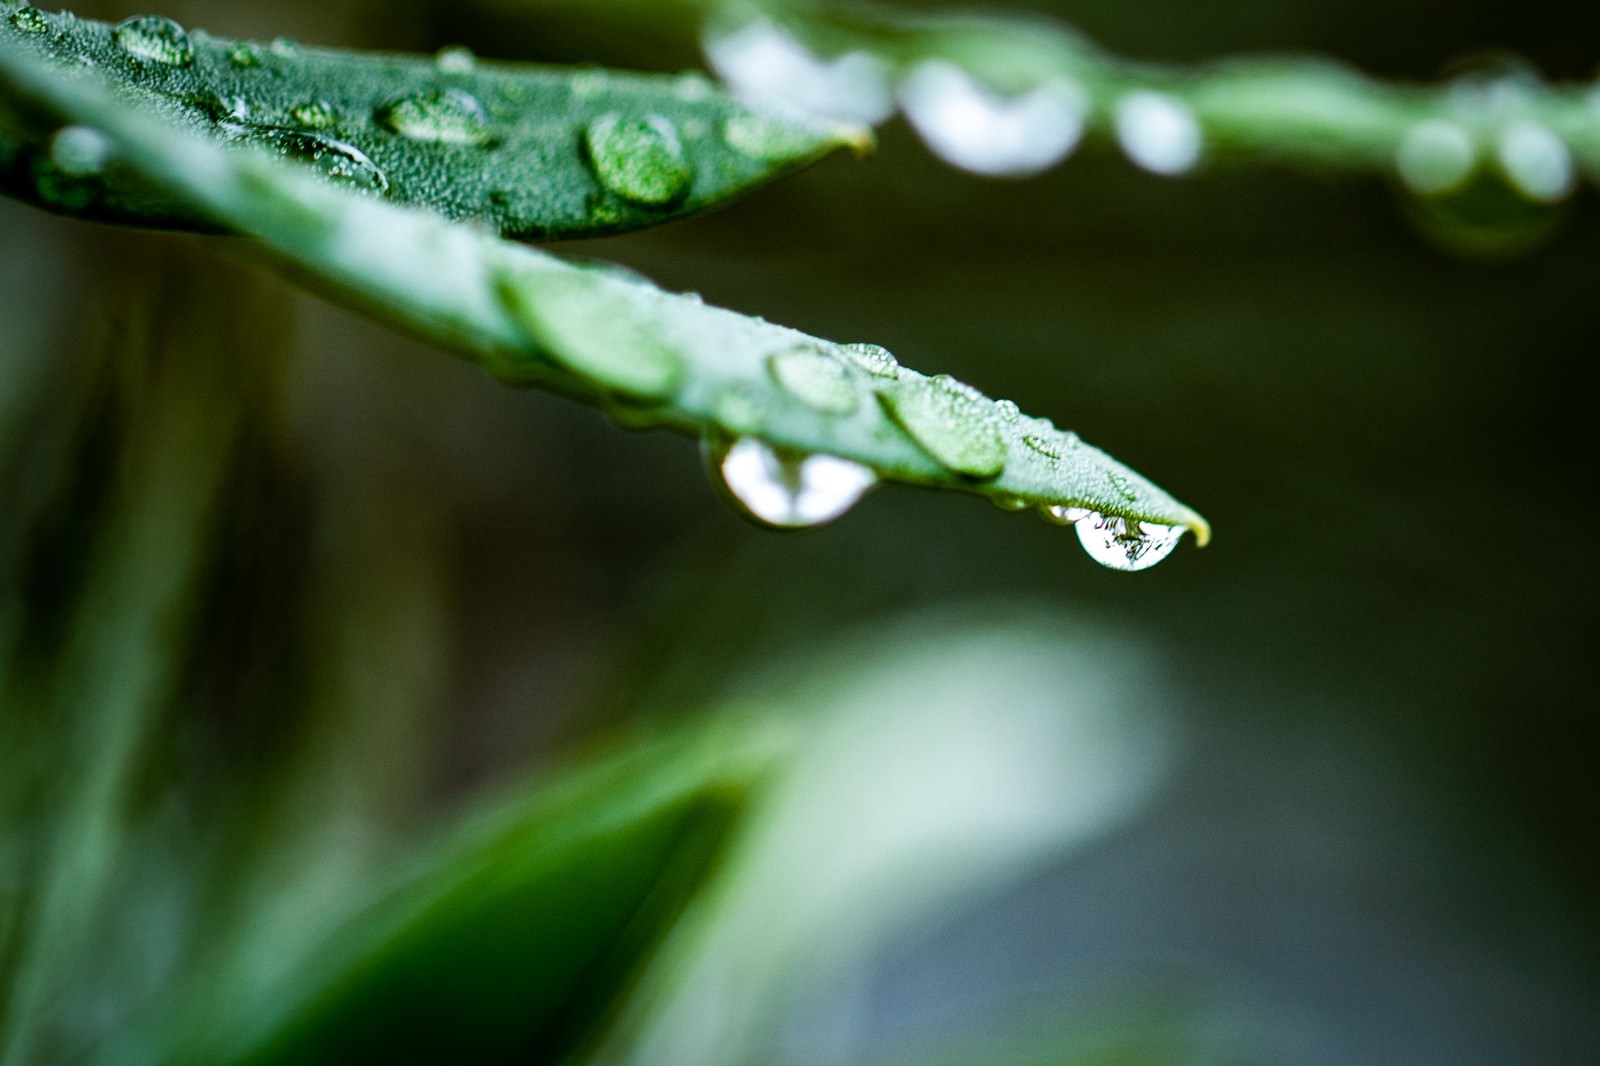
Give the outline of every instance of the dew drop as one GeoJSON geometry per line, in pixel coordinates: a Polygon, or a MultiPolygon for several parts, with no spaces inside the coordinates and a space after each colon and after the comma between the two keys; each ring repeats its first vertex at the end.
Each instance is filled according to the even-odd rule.
{"type": "Polygon", "coordinates": [[[1080,142],[1089,108],[1088,96],[1078,84],[1060,78],[1009,99],[996,94],[953,63],[938,59],[921,62],[912,70],[900,88],[900,99],[907,118],[932,150],[951,164],[978,174],[1024,176],[1040,172],[1062,161],[1080,142]]]}
{"type": "Polygon", "coordinates": [[[900,366],[896,358],[885,348],[875,344],[860,342],[842,344],[839,350],[860,369],[873,377],[893,381],[899,377],[900,366]]]}
{"type": "Polygon", "coordinates": [[[853,51],[829,60],[820,59],[791,35],[767,19],[757,19],[729,32],[716,32],[706,38],[704,48],[710,65],[738,96],[758,109],[872,125],[885,121],[894,111],[889,62],[866,51],[853,51]]]}
{"type": "Polygon", "coordinates": [[[826,413],[843,415],[854,412],[859,407],[859,394],[855,383],[845,365],[825,352],[812,346],[802,345],[773,354],[767,359],[768,372],[784,390],[809,407],[826,413]]]}
{"type": "Polygon", "coordinates": [[[449,74],[466,74],[471,72],[476,64],[476,57],[472,50],[462,45],[451,45],[440,49],[435,56],[435,64],[441,72],[449,74]]]}
{"type": "Polygon", "coordinates": [[[1094,513],[1090,509],[1077,506],[1061,504],[1051,504],[1040,507],[1038,512],[1042,518],[1053,524],[1064,526],[1072,525],[1088,517],[1094,513]]]}
{"type": "Polygon", "coordinates": [[[49,147],[49,155],[52,163],[65,175],[76,178],[95,176],[101,172],[112,155],[113,148],[108,138],[98,130],[89,127],[76,125],[63,128],[52,137],[49,147]]]}
{"type": "Polygon", "coordinates": [[[1474,171],[1477,162],[1475,145],[1469,133],[1457,123],[1443,119],[1428,119],[1414,125],[1406,133],[1396,155],[1396,166],[1402,180],[1414,192],[1427,196],[1443,194],[1460,187],[1474,171]]]}
{"type": "Polygon", "coordinates": [[[329,180],[364,191],[382,193],[386,191],[389,183],[386,175],[365,153],[355,146],[322,134],[280,127],[241,126],[230,131],[237,141],[262,145],[276,152],[282,157],[310,167],[329,180]]]}
{"type": "Polygon", "coordinates": [[[259,48],[251,42],[238,42],[228,50],[227,57],[229,62],[236,68],[246,69],[259,68],[263,62],[263,57],[259,48]]]}
{"type": "Polygon", "coordinates": [[[587,158],[597,178],[604,187],[626,200],[649,206],[667,206],[680,200],[689,192],[693,176],[677,131],[670,121],[659,116],[629,117],[610,112],[590,123],[583,134],[587,158]]]}
{"type": "Polygon", "coordinates": [[[50,30],[50,25],[48,19],[41,11],[29,4],[25,4],[10,13],[9,20],[14,27],[23,32],[31,34],[47,34],[50,30]]]}
{"type": "Polygon", "coordinates": [[[1202,147],[1201,129],[1193,111],[1183,102],[1167,94],[1148,90],[1137,90],[1126,95],[1117,104],[1114,121],[1116,136],[1123,150],[1136,165],[1153,173],[1168,176],[1181,174],[1193,168],[1199,160],[1202,147]]]}
{"type": "Polygon", "coordinates": [[[313,99],[294,105],[289,112],[290,118],[297,124],[308,129],[326,129],[338,124],[338,114],[332,103],[319,99],[313,99]]]}
{"type": "Polygon", "coordinates": [[[297,41],[286,36],[278,36],[271,41],[269,47],[271,52],[275,55],[282,58],[291,58],[297,56],[301,50],[297,41]]]}
{"type": "Polygon", "coordinates": [[[807,528],[830,522],[847,512],[878,479],[873,470],[859,463],[830,455],[810,455],[776,448],[757,438],[743,437],[724,448],[710,447],[707,455],[715,462],[723,485],[747,513],[764,524],[781,528],[807,528]]]}
{"type": "Polygon", "coordinates": [[[374,118],[380,125],[413,141],[487,147],[498,141],[484,105],[469,93],[454,86],[395,97],[381,104],[375,109],[374,118]]]}
{"type": "Polygon", "coordinates": [[[1030,505],[1029,501],[1022,497],[1006,494],[990,496],[990,502],[999,509],[1008,512],[1018,512],[1028,509],[1030,505]]]}
{"type": "Polygon", "coordinates": [[[1143,570],[1155,565],[1168,556],[1186,531],[1184,526],[1169,526],[1091,512],[1073,523],[1081,544],[1090,557],[1102,565],[1112,569],[1131,572],[1143,570]]]}
{"type": "Polygon", "coordinates": [[[113,38],[117,46],[134,59],[144,62],[173,67],[186,67],[194,63],[195,55],[188,33],[176,22],[163,16],[143,15],[126,19],[113,29],[113,38]]]}
{"type": "Polygon", "coordinates": [[[944,374],[934,378],[904,382],[877,393],[887,412],[926,453],[952,472],[986,480],[996,476],[1005,468],[1006,446],[994,404],[976,390],[944,374]]]}
{"type": "Polygon", "coordinates": [[[745,112],[729,116],[722,122],[721,135],[725,143],[741,154],[758,161],[771,162],[795,159],[817,151],[827,141],[803,125],[777,121],[759,114],[745,112]]]}
{"type": "Polygon", "coordinates": [[[1496,159],[1511,184],[1528,199],[1540,203],[1555,203],[1570,195],[1575,182],[1575,170],[1571,154],[1565,143],[1548,127],[1529,119],[1518,119],[1508,124],[1499,137],[1496,148],[1496,159]]]}

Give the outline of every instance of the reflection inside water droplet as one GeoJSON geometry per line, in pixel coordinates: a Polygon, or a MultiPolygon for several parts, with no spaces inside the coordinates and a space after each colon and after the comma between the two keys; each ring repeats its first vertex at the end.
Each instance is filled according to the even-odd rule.
{"type": "Polygon", "coordinates": [[[44,34],[49,32],[50,24],[43,13],[31,5],[25,4],[10,13],[9,20],[12,25],[21,31],[32,34],[44,34]]]}
{"type": "Polygon", "coordinates": [[[168,18],[152,15],[143,15],[126,19],[113,29],[113,39],[121,50],[136,60],[168,66],[184,67],[193,63],[195,55],[189,36],[182,26],[168,18]]]}
{"type": "Polygon", "coordinates": [[[292,120],[299,125],[308,129],[326,129],[338,124],[338,114],[333,105],[325,100],[314,99],[302,102],[292,107],[289,113],[292,120]]]}
{"type": "Polygon", "coordinates": [[[647,206],[666,206],[683,198],[691,188],[692,174],[678,132],[671,122],[660,116],[629,117],[611,112],[597,119],[586,127],[584,138],[587,160],[601,184],[620,197],[647,206]]]}
{"type": "Polygon", "coordinates": [[[224,132],[235,142],[261,145],[290,160],[309,166],[325,178],[364,191],[380,193],[387,191],[389,183],[386,175],[368,156],[355,146],[323,134],[281,127],[224,124],[224,132]]]}
{"type": "Polygon", "coordinates": [[[498,142],[487,111],[476,97],[455,86],[398,96],[381,104],[374,111],[374,120],[386,128],[416,142],[464,145],[487,147],[498,142]]]}
{"type": "Polygon", "coordinates": [[[1090,512],[1074,521],[1074,528],[1084,549],[1091,558],[1108,568],[1131,572],[1143,570],[1156,565],[1170,554],[1186,530],[1184,526],[1170,526],[1090,512]]]}
{"type": "Polygon", "coordinates": [[[900,88],[900,98],[907,118],[934,152],[955,165],[979,174],[1024,176],[1045,170],[1064,159],[1080,141],[1089,107],[1088,95],[1076,84],[1059,78],[1008,100],[999,96],[956,65],[943,60],[927,60],[913,69],[900,88]]]}
{"type": "Polygon", "coordinates": [[[50,159],[61,172],[71,177],[88,177],[101,173],[112,154],[113,148],[108,138],[98,130],[83,126],[69,126],[59,131],[52,137],[49,147],[50,159]]]}
{"type": "Polygon", "coordinates": [[[713,448],[708,451],[728,492],[754,519],[779,528],[800,528],[816,526],[834,520],[850,509],[877,480],[876,474],[867,466],[838,457],[781,451],[756,438],[748,437],[736,440],[724,450],[713,448]]]}
{"type": "Polygon", "coordinates": [[[1153,173],[1169,176],[1181,174],[1193,168],[1199,160],[1202,147],[1201,129],[1195,115],[1185,103],[1167,94],[1148,90],[1138,90],[1125,95],[1117,105],[1114,122],[1116,137],[1127,156],[1138,166],[1153,173]]]}

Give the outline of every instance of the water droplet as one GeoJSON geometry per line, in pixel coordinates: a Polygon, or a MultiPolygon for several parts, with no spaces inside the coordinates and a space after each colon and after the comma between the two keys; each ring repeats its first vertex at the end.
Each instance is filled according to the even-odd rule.
{"type": "Polygon", "coordinates": [[[476,57],[472,50],[462,45],[451,45],[440,49],[435,56],[435,64],[441,72],[449,74],[466,74],[471,72],[476,64],[476,57]]]}
{"type": "Polygon", "coordinates": [[[944,374],[934,378],[904,382],[879,392],[879,398],[889,414],[925,452],[950,471],[985,480],[997,476],[1004,468],[1007,449],[994,404],[976,390],[944,374]]]}
{"type": "Polygon", "coordinates": [[[249,116],[249,106],[242,96],[225,97],[214,94],[202,94],[189,98],[188,102],[198,109],[212,122],[226,125],[244,122],[249,116]]]}
{"type": "Polygon", "coordinates": [[[297,41],[286,36],[277,36],[270,42],[269,48],[273,55],[283,58],[291,58],[297,56],[301,50],[297,41]]]}
{"type": "Polygon", "coordinates": [[[50,30],[50,24],[47,18],[41,11],[29,4],[25,4],[10,13],[9,18],[10,23],[20,31],[32,34],[47,34],[50,30]]]}
{"type": "Polygon", "coordinates": [[[760,522],[780,528],[814,527],[836,519],[850,509],[877,480],[876,474],[865,465],[831,455],[811,455],[778,449],[757,438],[744,437],[723,448],[711,447],[707,454],[715,462],[723,485],[744,510],[760,522]]]}
{"type": "Polygon", "coordinates": [[[103,169],[113,153],[112,144],[106,136],[98,130],[88,127],[75,125],[63,128],[52,137],[49,148],[50,159],[59,170],[68,176],[77,178],[98,175],[103,169]]]}
{"type": "Polygon", "coordinates": [[[338,124],[338,114],[333,105],[325,100],[315,99],[305,101],[295,105],[289,111],[290,118],[297,124],[308,129],[326,129],[338,124]]]}
{"type": "Polygon", "coordinates": [[[255,44],[248,42],[240,42],[233,45],[227,53],[228,60],[235,67],[243,69],[256,68],[262,66],[263,58],[260,50],[255,44]]]}
{"type": "Polygon", "coordinates": [[[991,503],[1001,510],[1014,513],[1028,509],[1030,505],[1029,501],[1022,497],[1011,495],[1003,494],[990,497],[991,503]]]}
{"type": "Polygon", "coordinates": [[[556,272],[545,271],[525,277],[508,270],[497,278],[496,294],[539,351],[591,383],[640,399],[659,400],[675,392],[684,372],[683,357],[662,339],[657,322],[646,312],[635,312],[632,297],[619,298],[617,286],[625,284],[588,271],[556,272]]]}
{"type": "Polygon", "coordinates": [[[715,32],[706,38],[704,48],[710,65],[738,96],[758,110],[874,125],[885,121],[894,111],[889,62],[866,51],[854,51],[826,61],[817,57],[791,35],[767,19],[758,19],[728,32],[715,32]]]}
{"type": "Polygon", "coordinates": [[[1080,142],[1089,108],[1088,96],[1078,84],[1060,78],[1009,99],[1001,97],[951,62],[935,59],[917,64],[900,87],[900,99],[907,118],[934,152],[956,166],[979,174],[1024,176],[1040,172],[1062,161],[1080,142]]]}
{"type": "Polygon", "coordinates": [[[388,189],[388,177],[368,156],[355,146],[322,134],[280,127],[237,126],[227,131],[237,141],[262,145],[276,152],[282,157],[310,167],[327,179],[364,191],[383,193],[388,189]]]}
{"type": "Polygon", "coordinates": [[[1114,121],[1116,136],[1123,150],[1136,165],[1153,173],[1169,176],[1181,174],[1193,168],[1199,160],[1202,148],[1202,135],[1198,120],[1188,105],[1170,95],[1148,90],[1137,90],[1126,95],[1117,104],[1114,121]]]}
{"type": "Polygon", "coordinates": [[[817,151],[827,140],[803,125],[791,122],[781,122],[755,113],[737,113],[726,118],[722,123],[721,134],[724,141],[736,151],[757,161],[770,162],[794,159],[817,151]]]}
{"type": "Polygon", "coordinates": [[[824,351],[811,346],[798,346],[771,355],[767,362],[769,373],[782,388],[807,406],[830,414],[849,414],[859,407],[859,395],[855,382],[844,365],[824,351]]]}
{"type": "Polygon", "coordinates": [[[1064,526],[1072,525],[1088,517],[1094,513],[1090,509],[1077,506],[1061,504],[1042,505],[1038,511],[1039,515],[1052,524],[1064,526]]]}
{"type": "Polygon", "coordinates": [[[1006,398],[995,402],[995,408],[1002,420],[1008,424],[1015,424],[1021,417],[1020,407],[1013,401],[1006,398]]]}
{"type": "Polygon", "coordinates": [[[1571,154],[1565,143],[1548,127],[1529,119],[1518,119],[1508,124],[1501,133],[1496,146],[1496,159],[1508,179],[1526,197],[1538,203],[1555,203],[1570,195],[1575,183],[1575,169],[1571,154]]]}
{"type": "Polygon", "coordinates": [[[765,423],[767,415],[767,401],[761,391],[747,384],[740,383],[730,386],[718,392],[712,401],[711,414],[718,426],[732,434],[748,434],[758,431],[765,423]]]}
{"type": "Polygon", "coordinates": [[[1108,568],[1130,572],[1144,570],[1157,564],[1170,554],[1187,529],[1183,526],[1168,526],[1091,512],[1073,522],[1081,544],[1092,559],[1108,568]]]}
{"type": "Polygon", "coordinates": [[[118,47],[136,60],[174,67],[186,67],[194,63],[195,53],[188,34],[177,22],[163,16],[143,15],[126,19],[113,29],[113,38],[118,47]]]}
{"type": "Polygon", "coordinates": [[[413,141],[480,146],[493,145],[497,139],[484,106],[470,93],[455,87],[445,87],[397,97],[380,104],[374,112],[374,118],[380,125],[413,141]]]}
{"type": "Polygon", "coordinates": [[[1400,177],[1410,189],[1424,196],[1440,195],[1460,187],[1472,173],[1477,163],[1477,151],[1470,134],[1457,123],[1443,119],[1428,119],[1414,125],[1407,131],[1397,152],[1396,164],[1400,177]]]}
{"type": "Polygon", "coordinates": [[[873,377],[893,381],[899,377],[900,366],[896,358],[884,347],[870,343],[856,342],[841,345],[839,350],[860,369],[873,377]]]}
{"type": "Polygon", "coordinates": [[[665,118],[653,115],[637,119],[610,112],[589,124],[583,137],[589,162],[601,184],[615,194],[629,201],[649,206],[666,206],[681,200],[690,190],[693,176],[675,127],[665,118]]]}
{"type": "Polygon", "coordinates": [[[1022,441],[1030,450],[1052,462],[1059,462],[1062,456],[1060,451],[1051,440],[1036,434],[1025,434],[1022,441]]]}

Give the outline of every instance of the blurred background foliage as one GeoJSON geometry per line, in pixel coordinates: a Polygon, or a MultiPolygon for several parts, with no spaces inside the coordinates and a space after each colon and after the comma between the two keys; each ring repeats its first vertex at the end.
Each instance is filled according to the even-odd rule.
{"type": "MultiPolygon", "coordinates": [[[[980,180],[943,166],[897,121],[867,162],[837,159],[712,215],[633,236],[568,245],[724,305],[828,337],[881,341],[928,373],[947,371],[1081,432],[1205,512],[1218,537],[1138,578],[1095,568],[1065,531],[949,495],[884,489],[830,528],[786,536],[748,526],[718,501],[686,441],[618,430],[588,408],[520,391],[307,295],[206,239],[89,227],[0,201],[0,969],[0,1043],[15,1061],[347,1061],[350,1045],[389,1061],[953,1062],[1591,1063],[1600,1052],[1592,640],[1594,440],[1581,378],[1594,337],[1591,271],[1600,217],[1589,191],[1551,213],[1535,248],[1472,258],[1445,249],[1392,180],[1239,169],[1171,181],[1140,173],[1103,146],[1029,181],[980,180]]],[[[1019,1],[1134,57],[1189,60],[1262,49],[1322,52],[1391,78],[1433,79],[1463,55],[1504,48],[1555,78],[1590,75],[1600,14],[1544,2],[1472,11],[1431,2],[1169,6],[1019,1]]],[[[697,30],[674,4],[176,2],[160,12],[221,34],[420,52],[459,42],[492,57],[670,70],[699,65],[697,30]]],[[[136,10],[100,2],[77,12],[116,20],[136,10]]]]}

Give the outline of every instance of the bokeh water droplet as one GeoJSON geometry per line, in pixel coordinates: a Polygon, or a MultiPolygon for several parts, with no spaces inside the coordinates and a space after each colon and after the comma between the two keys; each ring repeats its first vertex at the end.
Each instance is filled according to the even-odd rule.
{"type": "Polygon", "coordinates": [[[435,54],[435,64],[441,72],[449,74],[469,74],[476,66],[476,57],[472,50],[462,45],[450,45],[442,48],[435,54]]]}
{"type": "Polygon", "coordinates": [[[180,24],[166,17],[151,15],[141,15],[124,20],[113,29],[113,40],[122,51],[138,61],[173,67],[187,67],[194,62],[195,54],[189,35],[180,24]]]}
{"type": "Polygon", "coordinates": [[[9,20],[12,25],[22,32],[33,34],[47,34],[50,29],[50,23],[46,17],[41,11],[29,4],[25,4],[10,13],[9,20]]]}
{"type": "Polygon", "coordinates": [[[862,342],[854,342],[841,345],[839,350],[860,369],[872,377],[887,380],[895,380],[899,377],[900,365],[894,355],[881,345],[862,342]]]}
{"type": "Polygon", "coordinates": [[[1529,119],[1517,119],[1507,124],[1501,132],[1496,145],[1496,160],[1512,185],[1529,199],[1539,203],[1555,203],[1570,195],[1575,183],[1575,169],[1571,153],[1564,142],[1546,126],[1529,119]]]}
{"type": "Polygon", "coordinates": [[[1168,556],[1186,531],[1184,526],[1170,526],[1090,512],[1072,523],[1085,552],[1095,561],[1111,569],[1130,572],[1143,570],[1155,565],[1168,556]]]}
{"type": "Polygon", "coordinates": [[[888,63],[881,57],[859,50],[826,61],[814,55],[804,44],[769,20],[757,19],[730,31],[716,31],[706,37],[704,48],[710,65],[738,96],[758,110],[874,125],[886,120],[895,111],[888,63]]]}
{"type": "Polygon", "coordinates": [[[900,382],[877,393],[887,411],[921,449],[950,471],[983,480],[997,476],[1004,468],[1007,451],[1000,420],[993,403],[976,390],[948,376],[942,375],[934,378],[900,382]]]}
{"type": "Polygon", "coordinates": [[[1023,176],[1041,172],[1063,160],[1078,145],[1089,109],[1088,96],[1078,84],[1060,78],[1009,99],[998,95],[954,63],[935,59],[919,63],[902,83],[899,96],[907,118],[934,152],[956,166],[979,174],[1023,176]]]}
{"type": "Polygon", "coordinates": [[[1471,135],[1458,123],[1444,119],[1433,118],[1417,123],[1406,132],[1397,152],[1396,166],[1401,179],[1412,191],[1425,196],[1438,195],[1459,188],[1471,175],[1477,164],[1477,152],[1471,135]]]}
{"type": "Polygon", "coordinates": [[[60,129],[50,140],[49,155],[52,163],[67,176],[77,178],[94,176],[101,172],[113,154],[113,147],[109,139],[100,131],[87,126],[75,125],[60,129]]]}
{"type": "Polygon", "coordinates": [[[305,128],[318,130],[330,128],[338,123],[338,113],[332,104],[324,100],[314,99],[295,104],[289,111],[290,118],[297,124],[305,128]]]}
{"type": "Polygon", "coordinates": [[[850,509],[878,480],[872,469],[854,461],[828,455],[809,455],[776,448],[759,439],[745,436],[724,447],[713,446],[707,451],[729,493],[747,513],[762,523],[781,528],[813,527],[834,520],[850,509]]]}
{"type": "Polygon", "coordinates": [[[692,173],[676,128],[665,118],[654,115],[635,117],[610,112],[590,123],[583,134],[586,156],[599,182],[607,189],[630,202],[655,207],[670,205],[680,200],[689,192],[692,182],[692,173]]]}
{"type": "Polygon", "coordinates": [[[359,148],[323,134],[281,127],[239,126],[228,131],[238,142],[258,144],[274,151],[284,158],[308,166],[327,179],[362,191],[380,193],[387,191],[389,183],[386,174],[359,148]]]}
{"type": "Polygon", "coordinates": [[[242,69],[260,68],[264,60],[260,50],[255,44],[248,42],[240,42],[233,45],[228,51],[227,56],[228,60],[234,67],[242,69]]]}
{"type": "Polygon", "coordinates": [[[768,359],[767,366],[772,377],[785,391],[811,408],[831,414],[849,414],[859,407],[859,393],[855,381],[845,366],[826,352],[806,344],[772,354],[768,359]]]}
{"type": "Polygon", "coordinates": [[[465,145],[485,147],[495,144],[498,139],[486,109],[475,96],[458,87],[444,87],[395,97],[379,105],[374,112],[375,122],[415,142],[465,145]]]}
{"type": "Polygon", "coordinates": [[[1136,90],[1123,97],[1116,106],[1114,121],[1116,137],[1125,154],[1138,166],[1153,173],[1169,176],[1185,173],[1198,163],[1202,149],[1202,135],[1199,123],[1192,110],[1183,102],[1167,94],[1149,90],[1136,90]]]}

